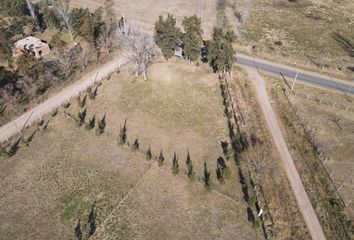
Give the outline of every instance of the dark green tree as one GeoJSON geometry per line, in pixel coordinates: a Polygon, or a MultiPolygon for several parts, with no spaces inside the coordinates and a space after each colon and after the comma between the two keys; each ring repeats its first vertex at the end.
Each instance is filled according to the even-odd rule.
{"type": "Polygon", "coordinates": [[[137,137],[132,146],[132,151],[136,151],[139,150],[139,146],[140,144],[138,139],[137,137]]]}
{"type": "Polygon", "coordinates": [[[106,115],[104,115],[102,119],[97,122],[96,134],[99,135],[103,133],[105,129],[106,125],[106,120],[105,122],[106,115]]]}
{"type": "Polygon", "coordinates": [[[95,233],[96,229],[96,216],[95,203],[92,207],[88,216],[88,237],[90,237],[95,233]]]}
{"type": "Polygon", "coordinates": [[[89,118],[89,122],[86,124],[85,128],[88,130],[90,130],[94,128],[96,123],[96,119],[95,114],[90,120],[89,118]]]}
{"type": "Polygon", "coordinates": [[[151,148],[150,145],[146,153],[146,160],[151,160],[152,156],[151,148]]]}
{"type": "Polygon", "coordinates": [[[208,189],[210,188],[210,183],[211,185],[210,178],[210,171],[208,170],[206,162],[204,162],[204,174],[203,179],[205,187],[208,189]]]}
{"type": "Polygon", "coordinates": [[[89,93],[89,97],[92,101],[93,100],[96,98],[97,94],[98,87],[96,87],[93,91],[92,88],[90,88],[89,93]]]}
{"type": "Polygon", "coordinates": [[[226,33],[220,28],[214,28],[213,37],[212,41],[209,41],[208,46],[209,47],[208,52],[208,60],[210,65],[215,72],[220,72],[224,74],[231,72],[234,61],[235,52],[232,45],[234,39],[233,35],[234,35],[231,31],[226,33]]]}
{"type": "Polygon", "coordinates": [[[170,14],[169,13],[165,20],[162,16],[159,16],[159,18],[155,23],[155,29],[154,38],[156,43],[160,48],[164,57],[167,59],[171,58],[174,54],[175,49],[177,48],[177,44],[179,43],[181,34],[180,29],[176,27],[176,19],[170,14]]]}
{"type": "Polygon", "coordinates": [[[78,114],[78,126],[80,127],[84,124],[87,113],[87,109],[86,108],[82,111],[79,111],[78,114]]]}
{"type": "Polygon", "coordinates": [[[222,157],[219,157],[217,160],[217,166],[216,173],[217,177],[220,182],[223,182],[227,174],[228,169],[225,161],[222,157]]]}
{"type": "Polygon", "coordinates": [[[86,94],[82,100],[79,95],[77,99],[78,105],[81,109],[82,108],[86,105],[87,96],[86,94]]]}
{"type": "Polygon", "coordinates": [[[184,50],[184,54],[187,59],[191,61],[195,61],[199,59],[200,57],[201,51],[201,47],[203,42],[202,35],[203,32],[201,26],[201,19],[199,18],[195,15],[194,15],[190,17],[185,17],[182,22],[182,25],[184,28],[185,33],[183,35],[184,50]]]}
{"type": "Polygon", "coordinates": [[[172,164],[172,170],[173,174],[177,175],[179,172],[179,168],[178,159],[176,154],[174,151],[174,154],[172,164]]]}
{"type": "Polygon", "coordinates": [[[127,125],[127,120],[126,118],[123,126],[124,127],[121,127],[119,135],[119,140],[118,140],[120,145],[124,145],[126,143],[127,137],[127,130],[126,123],[127,125]]]}
{"type": "Polygon", "coordinates": [[[79,220],[74,230],[74,233],[77,240],[82,240],[82,232],[81,225],[81,221],[79,220]]]}
{"type": "Polygon", "coordinates": [[[158,165],[161,167],[164,163],[165,158],[164,158],[163,154],[163,150],[161,149],[158,159],[158,165]]]}
{"type": "Polygon", "coordinates": [[[188,151],[186,160],[185,163],[186,161],[187,171],[187,175],[190,179],[191,178],[194,176],[193,165],[192,161],[190,157],[190,153],[188,151]]]}

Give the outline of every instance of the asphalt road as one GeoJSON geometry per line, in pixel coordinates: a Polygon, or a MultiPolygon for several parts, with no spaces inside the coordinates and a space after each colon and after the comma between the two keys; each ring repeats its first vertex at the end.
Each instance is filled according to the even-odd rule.
{"type": "Polygon", "coordinates": [[[107,77],[108,75],[127,62],[126,58],[122,56],[118,57],[111,61],[104,64],[100,67],[94,71],[89,73],[84,77],[80,80],[74,83],[68,87],[32,109],[10,122],[0,127],[0,142],[3,142],[9,139],[13,136],[20,133],[22,129],[26,126],[28,126],[39,120],[44,115],[59,107],[66,102],[71,98],[77,96],[80,92],[84,91],[91,86],[96,82],[100,81],[107,77]]]}
{"type": "Polygon", "coordinates": [[[264,80],[255,69],[246,68],[250,77],[254,83],[257,93],[258,100],[270,132],[283,164],[287,177],[292,188],[299,207],[310,234],[313,240],[326,240],[324,233],[317,216],[302,183],[301,179],[283,136],[275,114],[270,102],[268,94],[266,89],[264,80]]]}
{"type": "Polygon", "coordinates": [[[252,68],[272,74],[279,76],[283,75],[288,80],[288,84],[292,84],[298,71],[297,81],[301,81],[309,84],[333,90],[343,93],[348,94],[354,95],[354,83],[347,83],[341,80],[335,79],[334,80],[326,76],[315,74],[297,69],[269,62],[264,60],[256,59],[240,54],[237,54],[236,61],[239,65],[252,68]]]}

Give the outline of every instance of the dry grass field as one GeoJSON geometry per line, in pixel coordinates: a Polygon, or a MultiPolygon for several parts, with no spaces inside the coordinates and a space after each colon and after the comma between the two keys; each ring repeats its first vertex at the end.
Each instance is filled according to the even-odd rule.
{"type": "Polygon", "coordinates": [[[249,16],[245,23],[239,25],[239,32],[241,36],[238,41],[238,50],[250,54],[254,54],[268,59],[319,71],[318,67],[323,63],[324,67],[322,71],[327,74],[332,75],[336,75],[343,78],[352,79],[354,71],[347,68],[354,67],[353,55],[354,33],[354,18],[353,14],[354,8],[354,2],[350,0],[335,1],[331,0],[296,0],[292,1],[282,0],[254,0],[250,1],[242,0],[232,0],[230,2],[236,15],[243,8],[249,9],[249,16]],[[341,40],[336,33],[343,37],[341,40]],[[325,58],[324,62],[321,61],[325,58]]]}
{"type": "MultiPolygon", "coordinates": [[[[347,204],[354,197],[354,189],[353,185],[354,181],[354,166],[353,162],[354,148],[350,146],[354,146],[354,112],[350,109],[346,110],[340,106],[336,107],[337,106],[323,104],[318,101],[310,100],[300,96],[290,95],[293,104],[295,104],[299,110],[299,115],[303,117],[306,122],[315,133],[325,152],[329,158],[326,162],[325,165],[329,173],[333,173],[332,178],[338,188],[341,187],[340,194],[347,204]]],[[[320,90],[306,86],[298,85],[296,90],[303,93],[320,96],[333,102],[344,104],[346,106],[353,107],[354,98],[349,96],[345,97],[341,94],[328,92],[324,90],[320,90]]],[[[351,217],[354,217],[354,204],[349,204],[347,209],[351,212],[351,217]]]]}
{"type": "Polygon", "coordinates": [[[353,98],[351,97],[299,84],[296,87],[297,95],[290,94],[288,99],[282,89],[283,83],[268,76],[264,76],[268,81],[268,89],[275,109],[277,110],[279,119],[282,125],[282,129],[289,147],[292,156],[298,169],[304,185],[314,207],[326,235],[330,239],[350,239],[354,236],[352,219],[353,215],[353,204],[346,205],[353,198],[353,186],[352,188],[353,176],[353,137],[354,115],[352,111],[347,111],[341,107],[339,108],[332,105],[327,105],[326,102],[330,100],[347,104],[352,104],[353,98]],[[314,95],[325,98],[322,102],[309,100],[300,93],[314,95]]]}
{"type": "Polygon", "coordinates": [[[34,126],[28,129],[25,134],[26,139],[38,128],[31,142],[27,145],[22,141],[16,155],[10,158],[0,158],[0,239],[73,239],[75,227],[79,219],[85,239],[88,231],[88,217],[91,207],[94,206],[96,232],[92,237],[98,239],[248,239],[261,239],[261,227],[253,226],[247,219],[246,207],[242,200],[242,193],[234,162],[227,161],[231,174],[222,185],[216,178],[216,159],[223,154],[219,142],[227,140],[227,125],[224,115],[218,82],[209,69],[186,64],[177,59],[167,62],[154,64],[151,68],[149,82],[134,78],[131,69],[127,67],[103,82],[98,88],[98,94],[95,100],[87,99],[87,120],[94,115],[100,120],[105,113],[107,126],[104,134],[97,137],[93,130],[89,131],[78,127],[68,114],[76,115],[80,109],[74,98],[68,108],[62,107],[56,117],[46,116],[43,126],[34,126]],[[117,138],[125,119],[127,119],[127,134],[130,147],[135,139],[139,137],[140,147],[139,152],[133,152],[127,145],[118,147],[117,138]],[[165,158],[165,164],[160,168],[155,160],[146,161],[144,154],[150,145],[155,159],[162,147],[165,158]],[[193,182],[187,178],[185,172],[185,161],[188,149],[194,165],[195,176],[193,182]],[[212,180],[212,190],[206,192],[202,180],[204,160],[208,165],[212,180]],[[173,175],[171,170],[173,151],[179,156],[180,175],[173,175]]]}
{"type": "MultiPolygon", "coordinates": [[[[194,14],[198,15],[202,20],[202,27],[204,31],[204,35],[207,39],[211,36],[212,30],[216,21],[216,10],[217,0],[210,0],[206,1],[202,0],[115,0],[115,8],[117,16],[120,17],[124,14],[128,20],[128,24],[138,27],[148,31],[152,31],[156,20],[157,20],[159,15],[170,13],[176,17],[179,26],[185,16],[190,16],[194,14]]],[[[73,0],[71,5],[78,7],[87,7],[93,9],[100,7],[103,4],[104,0],[73,0]]]]}

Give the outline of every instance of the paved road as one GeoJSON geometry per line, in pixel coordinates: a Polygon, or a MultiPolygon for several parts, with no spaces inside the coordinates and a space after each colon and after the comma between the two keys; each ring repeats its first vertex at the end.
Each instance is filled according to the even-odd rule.
{"type": "Polygon", "coordinates": [[[324,240],[326,239],[322,228],[311,203],[305,190],[298,172],[289,151],[283,136],[279,125],[273,109],[269,100],[269,99],[263,78],[258,74],[257,70],[248,68],[246,68],[250,77],[253,81],[256,88],[258,100],[262,109],[267,124],[272,136],[273,140],[280,155],[282,161],[289,181],[292,188],[300,210],[302,214],[311,236],[313,240],[324,240]]]}
{"type": "Polygon", "coordinates": [[[71,98],[77,96],[81,92],[85,90],[96,82],[100,81],[106,77],[122,65],[126,63],[126,59],[123,57],[117,57],[117,58],[103,65],[94,71],[88,74],[79,81],[76,82],[54,96],[50,98],[16,119],[0,128],[0,143],[5,141],[16,134],[18,134],[23,127],[29,125],[34,122],[40,119],[42,116],[59,107],[66,102],[71,98]]]}
{"type": "Polygon", "coordinates": [[[292,84],[293,80],[294,80],[297,73],[298,72],[297,80],[325,88],[337,91],[342,93],[354,95],[354,83],[351,83],[336,79],[332,79],[326,76],[312,73],[301,70],[278,64],[273,63],[268,61],[258,59],[254,59],[245,55],[237,54],[236,57],[236,61],[239,65],[256,69],[279,76],[281,72],[288,80],[290,80],[289,84],[292,84]]]}

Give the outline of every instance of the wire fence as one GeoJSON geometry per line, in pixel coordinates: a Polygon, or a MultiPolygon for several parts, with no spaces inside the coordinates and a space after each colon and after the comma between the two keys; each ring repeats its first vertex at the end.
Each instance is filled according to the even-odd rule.
{"type": "Polygon", "coordinates": [[[326,105],[332,107],[332,109],[342,110],[347,111],[354,112],[354,107],[352,103],[345,103],[336,101],[325,96],[319,96],[315,94],[307,93],[302,92],[298,90],[290,90],[289,88],[285,88],[285,93],[289,96],[294,95],[292,96],[300,97],[307,100],[307,101],[311,101],[315,102],[319,105],[326,105]]]}
{"type": "Polygon", "coordinates": [[[331,159],[326,151],[326,147],[320,142],[315,133],[308,122],[304,118],[301,114],[299,109],[295,103],[294,105],[289,97],[292,95],[304,97],[309,101],[311,100],[320,101],[319,104],[331,105],[333,109],[336,105],[341,110],[349,111],[351,105],[346,105],[334,102],[333,100],[324,99],[323,96],[320,100],[316,95],[305,94],[298,91],[294,91],[290,90],[287,86],[284,86],[284,92],[292,109],[299,121],[307,137],[316,150],[320,156],[319,160],[321,165],[333,186],[336,191],[337,195],[343,204],[344,208],[349,212],[348,206],[353,201],[350,198],[347,203],[343,197],[340,193],[340,191],[344,185],[343,181],[339,180],[343,183],[338,186],[338,181],[334,177],[334,170],[330,170],[329,167],[326,167],[326,162],[331,159]]]}

